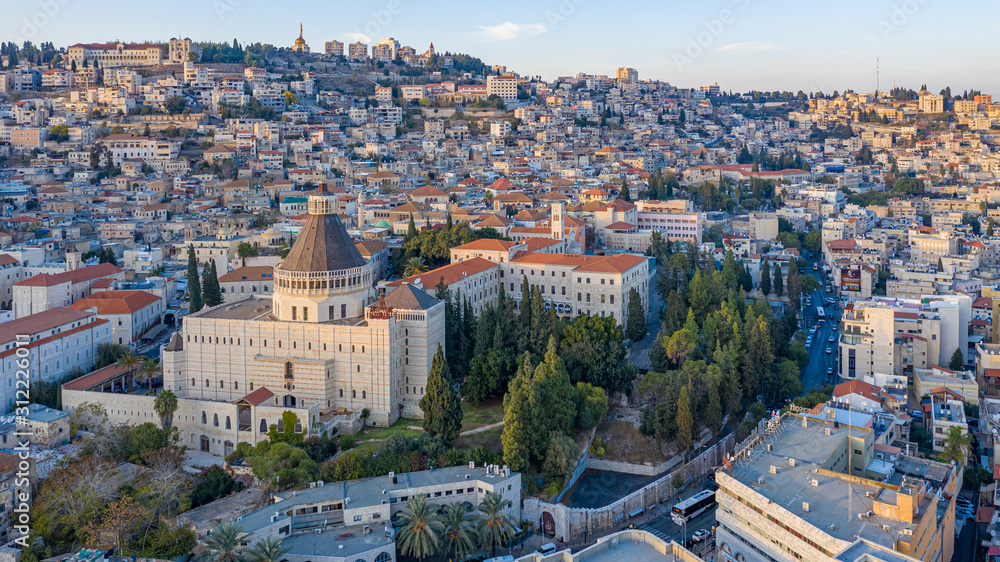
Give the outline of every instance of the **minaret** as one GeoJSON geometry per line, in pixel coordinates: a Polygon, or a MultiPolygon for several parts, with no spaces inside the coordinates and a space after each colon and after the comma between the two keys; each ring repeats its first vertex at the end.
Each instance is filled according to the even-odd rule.
{"type": "Polygon", "coordinates": [[[300,40],[304,40],[303,33],[303,25],[300,21],[300,33],[299,38],[300,40]]]}

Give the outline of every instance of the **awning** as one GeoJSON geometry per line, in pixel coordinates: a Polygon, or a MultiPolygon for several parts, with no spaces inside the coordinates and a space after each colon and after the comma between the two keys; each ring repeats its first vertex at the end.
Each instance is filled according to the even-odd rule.
{"type": "Polygon", "coordinates": [[[141,340],[153,340],[157,338],[164,332],[167,330],[167,326],[161,322],[154,326],[139,338],[141,342],[141,340]]]}

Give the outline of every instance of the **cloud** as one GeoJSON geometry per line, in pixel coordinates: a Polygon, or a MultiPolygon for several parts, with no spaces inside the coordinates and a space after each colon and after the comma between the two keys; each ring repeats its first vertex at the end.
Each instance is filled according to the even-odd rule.
{"type": "Polygon", "coordinates": [[[372,42],[372,38],[364,33],[358,32],[347,32],[344,36],[348,41],[352,42],[356,42],[360,41],[367,44],[372,42]]]}
{"type": "Polygon", "coordinates": [[[749,41],[743,42],[728,44],[715,49],[720,52],[726,52],[736,54],[747,54],[777,50],[779,46],[772,43],[760,41],[749,41]]]}
{"type": "Polygon", "coordinates": [[[508,21],[498,25],[488,26],[480,26],[481,33],[486,40],[499,41],[504,41],[527,37],[535,36],[547,31],[547,27],[543,24],[516,24],[508,21]]]}

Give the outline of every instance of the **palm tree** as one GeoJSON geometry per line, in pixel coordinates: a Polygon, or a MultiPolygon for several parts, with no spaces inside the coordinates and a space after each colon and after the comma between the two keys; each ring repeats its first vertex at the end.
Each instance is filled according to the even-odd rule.
{"type": "Polygon", "coordinates": [[[286,554],[291,550],[291,547],[284,546],[282,539],[275,537],[269,537],[255,543],[251,550],[247,553],[246,558],[251,562],[281,562],[286,554]]]}
{"type": "Polygon", "coordinates": [[[136,380],[141,384],[149,383],[148,391],[152,389],[151,380],[159,373],[161,368],[158,359],[153,359],[147,356],[141,356],[138,366],[136,380]]]}
{"type": "Polygon", "coordinates": [[[513,504],[510,500],[504,499],[498,492],[487,492],[479,506],[479,510],[482,514],[482,519],[480,519],[478,532],[480,547],[491,549],[491,557],[495,552],[495,546],[504,544],[510,541],[514,534],[515,525],[512,516],[504,510],[513,504]]]}
{"type": "Polygon", "coordinates": [[[443,512],[444,520],[444,551],[453,550],[455,560],[460,560],[474,550],[476,537],[475,518],[463,502],[458,502],[446,505],[443,512]]]}
{"type": "Polygon", "coordinates": [[[135,374],[137,368],[141,363],[141,356],[137,354],[133,349],[126,348],[120,357],[116,362],[116,366],[126,368],[131,375],[135,374]]]}
{"type": "Polygon", "coordinates": [[[425,495],[418,495],[407,501],[407,510],[400,513],[399,517],[401,524],[398,534],[397,543],[402,554],[420,559],[433,555],[441,548],[441,536],[444,526],[439,515],[428,506],[425,495]]]}
{"type": "Polygon", "coordinates": [[[163,430],[166,431],[172,425],[172,417],[178,406],[178,400],[176,395],[169,389],[163,389],[156,397],[154,401],[154,410],[160,417],[163,430]]]}
{"type": "Polygon", "coordinates": [[[406,263],[404,272],[404,276],[407,277],[424,273],[427,271],[427,267],[422,257],[414,256],[409,259],[406,263]]]}
{"type": "Polygon", "coordinates": [[[962,428],[958,426],[951,427],[947,436],[942,442],[943,452],[939,455],[938,460],[942,462],[954,462],[958,464],[965,464],[967,461],[972,442],[969,434],[962,431],[962,428]]]}
{"type": "Polygon", "coordinates": [[[243,550],[241,546],[241,537],[243,528],[231,521],[220,524],[212,529],[203,542],[206,548],[202,556],[206,562],[240,562],[243,557],[243,550]]]}

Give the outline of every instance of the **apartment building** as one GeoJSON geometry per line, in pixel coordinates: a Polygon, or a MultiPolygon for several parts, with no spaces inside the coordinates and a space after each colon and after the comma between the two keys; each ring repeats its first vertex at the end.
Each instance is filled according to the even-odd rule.
{"type": "Polygon", "coordinates": [[[180,143],[176,141],[146,137],[129,134],[116,134],[105,137],[102,141],[109,150],[115,165],[120,165],[123,160],[130,159],[137,159],[145,161],[162,161],[175,159],[179,156],[180,143]]]}
{"type": "Polygon", "coordinates": [[[333,41],[326,42],[324,52],[325,55],[336,56],[343,56],[345,52],[344,48],[345,46],[343,42],[335,40],[331,40],[333,41]]]}
{"type": "Polygon", "coordinates": [[[368,48],[367,44],[361,41],[349,44],[349,58],[352,60],[362,60],[368,58],[368,48]]]}
{"type": "Polygon", "coordinates": [[[19,367],[18,347],[28,348],[28,371],[33,382],[43,381],[50,382],[60,379],[74,369],[89,371],[93,366],[99,345],[111,342],[111,322],[98,318],[93,312],[59,308],[55,308],[0,324],[0,380],[4,381],[0,386],[0,409],[6,412],[14,406],[16,389],[17,370],[25,370],[23,364],[19,367]]]}
{"type": "Polygon", "coordinates": [[[947,439],[953,427],[957,427],[964,435],[969,433],[964,407],[964,400],[946,389],[942,389],[935,393],[930,395],[930,403],[924,405],[928,412],[927,424],[932,436],[932,448],[937,453],[944,452],[944,443],[947,439]]]}
{"type": "Polygon", "coordinates": [[[486,87],[486,92],[487,96],[496,95],[505,101],[512,101],[517,99],[517,78],[513,76],[491,76],[487,76],[486,87]]]}
{"type": "Polygon", "coordinates": [[[705,214],[694,211],[692,202],[685,200],[673,200],[669,201],[637,201],[636,224],[640,230],[659,231],[665,240],[675,241],[693,242],[701,245],[704,228],[705,214]]]}
{"type": "MultiPolygon", "coordinates": [[[[962,473],[962,467],[906,456],[893,449],[878,448],[875,428],[799,414],[790,413],[762,421],[754,438],[724,463],[727,469],[718,471],[716,544],[722,559],[731,562],[798,562],[802,560],[881,560],[906,561],[951,560],[954,551],[955,499],[962,473]]],[[[850,411],[843,417],[851,421],[870,418],[850,411]]]]}
{"type": "Polygon", "coordinates": [[[859,378],[871,382],[876,375],[912,375],[915,369],[929,369],[936,365],[946,365],[957,348],[966,354],[968,346],[968,326],[971,319],[971,297],[962,294],[929,297],[919,300],[877,297],[867,302],[855,302],[846,306],[842,320],[838,350],[840,376],[847,380],[859,378]]]}
{"type": "Polygon", "coordinates": [[[940,113],[944,111],[944,99],[942,95],[935,95],[925,90],[920,92],[919,91],[918,106],[918,111],[929,113],[940,113]]]}

